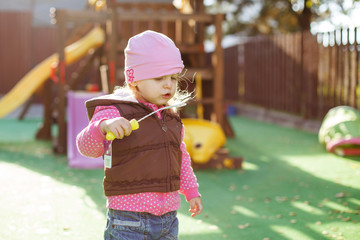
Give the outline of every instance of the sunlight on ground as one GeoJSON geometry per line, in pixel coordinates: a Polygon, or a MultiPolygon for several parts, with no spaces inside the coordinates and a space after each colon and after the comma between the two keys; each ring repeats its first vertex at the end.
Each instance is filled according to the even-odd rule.
{"type": "Polygon", "coordinates": [[[257,214],[254,212],[244,207],[240,206],[233,206],[234,211],[235,211],[243,215],[250,217],[255,218],[259,217],[258,214],[257,214]]]}
{"type": "Polygon", "coordinates": [[[359,233],[359,229],[355,230],[353,230],[357,228],[355,228],[348,223],[343,222],[339,221],[339,222],[328,224],[317,222],[314,224],[309,224],[308,227],[313,230],[319,232],[323,235],[323,239],[336,239],[340,240],[347,239],[351,240],[354,239],[354,240],[359,238],[349,238],[347,237],[351,235],[355,236],[359,233]]]}
{"type": "Polygon", "coordinates": [[[0,169],[7,169],[7,172],[2,171],[0,175],[0,184],[3,192],[7,192],[2,197],[2,201],[8,204],[0,206],[0,225],[7,231],[2,231],[1,234],[7,234],[0,239],[62,239],[66,236],[74,237],[66,239],[78,239],[84,225],[90,224],[94,227],[92,233],[95,239],[100,239],[102,234],[105,223],[105,218],[104,213],[97,210],[96,205],[86,194],[85,190],[76,186],[68,185],[57,181],[52,178],[11,163],[0,162],[0,169]],[[51,238],[55,234],[58,238],[51,238]],[[12,186],[18,186],[14,189],[12,186]],[[73,209],[77,209],[76,213],[73,209]]]}
{"type": "Polygon", "coordinates": [[[343,212],[352,212],[352,209],[346,206],[345,206],[342,204],[331,201],[326,201],[322,204],[327,207],[336,211],[343,212]]]}
{"type": "Polygon", "coordinates": [[[357,189],[360,189],[360,185],[354,181],[353,182],[354,177],[360,178],[360,164],[353,160],[334,155],[330,153],[326,153],[324,154],[313,154],[308,157],[300,155],[293,156],[287,155],[289,156],[282,155],[281,159],[285,161],[289,164],[309,173],[319,178],[330,181],[357,189]],[[323,166],[326,165],[326,167],[323,166]]]}
{"type": "Polygon", "coordinates": [[[287,226],[275,225],[271,225],[270,228],[282,235],[285,239],[294,240],[292,239],[310,240],[314,240],[313,238],[308,236],[302,232],[293,228],[287,226]],[[290,238],[285,236],[293,236],[290,238]]]}
{"type": "Polygon", "coordinates": [[[349,199],[347,200],[353,204],[357,205],[359,210],[360,210],[360,199],[351,198],[347,198],[349,199]]]}
{"type": "MultiPolygon", "coordinates": [[[[319,232],[325,237],[333,239],[351,239],[346,236],[355,235],[359,233],[358,221],[353,217],[360,212],[347,207],[348,202],[340,202],[339,203],[325,199],[324,199],[321,204],[323,207],[327,207],[329,209],[326,214],[328,216],[322,221],[316,221],[310,224],[307,224],[307,228],[313,229],[315,232],[319,232]]],[[[359,200],[350,197],[347,201],[353,204],[356,204],[358,209],[359,200]]]]}
{"type": "Polygon", "coordinates": [[[258,170],[258,166],[255,164],[245,161],[242,163],[242,166],[243,170],[258,170]]]}
{"type": "Polygon", "coordinates": [[[291,204],[295,207],[305,212],[316,215],[323,215],[326,213],[320,209],[313,206],[309,205],[309,203],[305,202],[292,202],[291,204]]]}
{"type": "Polygon", "coordinates": [[[221,234],[222,232],[217,225],[207,223],[202,220],[197,219],[196,217],[192,219],[192,217],[178,212],[178,217],[180,225],[179,230],[179,234],[180,236],[184,236],[191,235],[191,236],[202,235],[221,234]]]}

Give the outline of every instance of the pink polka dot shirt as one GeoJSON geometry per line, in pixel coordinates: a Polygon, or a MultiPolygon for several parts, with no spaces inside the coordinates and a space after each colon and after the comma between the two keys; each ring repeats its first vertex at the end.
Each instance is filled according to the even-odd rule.
{"type": "MultiPolygon", "coordinates": [[[[184,194],[187,201],[195,197],[199,197],[198,185],[196,177],[191,166],[191,160],[183,141],[180,147],[182,152],[181,178],[180,183],[180,190],[175,192],[169,192],[165,193],[153,192],[113,196],[108,196],[107,201],[107,207],[111,209],[138,212],[147,212],[156,215],[162,215],[168,212],[177,210],[180,206],[180,198],[179,193],[184,194]]],[[[98,106],[88,126],[79,133],[76,140],[78,149],[81,154],[85,156],[94,158],[102,156],[108,143],[100,128],[101,121],[114,118],[120,117],[120,114],[116,107],[112,106],[98,106]]],[[[147,103],[145,104],[155,110],[158,109],[156,105],[147,103]]],[[[184,127],[182,133],[182,138],[184,135],[184,127]]],[[[158,114],[159,118],[161,117],[160,111],[158,114]]]]}

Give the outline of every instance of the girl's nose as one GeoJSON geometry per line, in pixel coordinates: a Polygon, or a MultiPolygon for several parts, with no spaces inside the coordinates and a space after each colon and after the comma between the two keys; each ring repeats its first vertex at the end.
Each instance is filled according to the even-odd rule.
{"type": "Polygon", "coordinates": [[[170,89],[172,88],[173,82],[170,76],[166,76],[168,77],[165,77],[163,81],[164,81],[164,87],[170,89]]]}

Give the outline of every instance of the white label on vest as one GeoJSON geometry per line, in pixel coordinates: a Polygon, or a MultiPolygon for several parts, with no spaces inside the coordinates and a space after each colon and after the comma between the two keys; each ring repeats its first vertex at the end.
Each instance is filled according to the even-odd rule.
{"type": "Polygon", "coordinates": [[[110,155],[106,155],[105,153],[104,158],[104,166],[107,168],[111,168],[112,166],[112,156],[110,155]]]}

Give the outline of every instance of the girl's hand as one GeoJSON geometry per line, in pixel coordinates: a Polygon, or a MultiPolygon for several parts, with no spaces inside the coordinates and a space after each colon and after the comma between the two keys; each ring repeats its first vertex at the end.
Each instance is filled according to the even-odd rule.
{"type": "Polygon", "coordinates": [[[126,119],[122,117],[117,117],[119,118],[110,119],[102,121],[100,124],[101,131],[105,134],[108,132],[112,132],[116,138],[121,139],[125,137],[123,136],[128,136],[131,134],[132,130],[132,128],[130,122],[126,119]]]}
{"type": "Polygon", "coordinates": [[[193,217],[200,214],[202,211],[203,210],[202,201],[200,197],[196,197],[189,200],[190,207],[189,212],[193,213],[192,214],[191,216],[193,217]]]}

